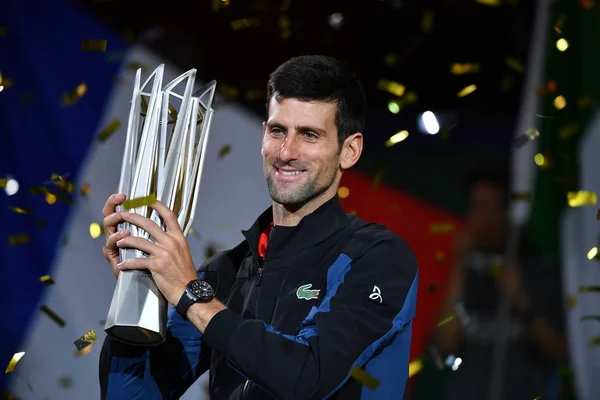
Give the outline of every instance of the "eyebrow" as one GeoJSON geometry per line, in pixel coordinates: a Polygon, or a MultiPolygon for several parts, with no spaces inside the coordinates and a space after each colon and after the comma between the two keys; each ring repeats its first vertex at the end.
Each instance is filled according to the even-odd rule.
{"type": "MultiPolygon", "coordinates": [[[[300,132],[305,132],[310,131],[318,133],[322,135],[324,135],[327,133],[326,130],[314,126],[304,125],[302,126],[295,126],[295,129],[300,132]]],[[[288,129],[284,125],[277,122],[267,122],[267,126],[270,128],[279,128],[283,130],[287,130],[288,129]]]]}

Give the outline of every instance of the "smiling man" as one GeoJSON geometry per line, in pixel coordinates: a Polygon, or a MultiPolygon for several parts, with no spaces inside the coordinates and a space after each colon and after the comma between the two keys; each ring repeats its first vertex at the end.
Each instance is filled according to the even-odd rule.
{"type": "Polygon", "coordinates": [[[403,240],[380,225],[367,223],[343,212],[337,193],[342,173],[358,161],[362,151],[366,104],[363,88],[347,65],[333,58],[322,56],[303,56],[290,59],[271,74],[268,84],[267,120],[263,125],[262,151],[263,165],[272,204],[243,235],[246,239],[234,248],[216,255],[196,269],[176,216],[160,201],[152,206],[165,221],[166,231],[147,218],[131,213],[116,212],[116,206],[125,200],[122,194],[111,195],[104,208],[105,255],[115,275],[126,269],[149,269],[158,287],[175,309],[169,316],[167,342],[152,348],[132,346],[106,338],[100,358],[100,384],[103,399],[144,399],[179,398],[200,375],[210,369],[210,399],[403,399],[407,382],[412,320],[416,309],[417,267],[415,256],[403,240]],[[124,220],[147,230],[154,240],[131,237],[127,231],[117,232],[117,225],[124,220]],[[146,258],[119,263],[119,248],[136,248],[150,255],[146,258]],[[361,377],[366,373],[376,380],[376,386],[361,377]]]}

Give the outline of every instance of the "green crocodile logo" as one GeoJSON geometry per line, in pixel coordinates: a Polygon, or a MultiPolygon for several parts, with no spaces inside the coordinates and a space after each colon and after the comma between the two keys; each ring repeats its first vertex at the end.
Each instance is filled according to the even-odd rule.
{"type": "Polygon", "coordinates": [[[316,289],[310,289],[313,285],[309,283],[310,284],[306,284],[299,287],[296,294],[298,299],[304,299],[306,300],[317,299],[319,295],[320,290],[316,289]]]}

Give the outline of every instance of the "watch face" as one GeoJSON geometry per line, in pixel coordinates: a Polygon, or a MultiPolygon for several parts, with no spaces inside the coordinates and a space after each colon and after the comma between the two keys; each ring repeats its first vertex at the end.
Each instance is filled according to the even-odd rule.
{"type": "Polygon", "coordinates": [[[198,298],[204,300],[211,300],[214,296],[214,291],[211,285],[204,281],[200,280],[197,280],[190,283],[189,290],[198,298]]]}

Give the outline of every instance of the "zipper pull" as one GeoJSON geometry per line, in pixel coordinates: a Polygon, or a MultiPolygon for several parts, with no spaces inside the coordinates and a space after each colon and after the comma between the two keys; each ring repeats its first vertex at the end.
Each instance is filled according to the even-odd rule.
{"type": "Polygon", "coordinates": [[[263,267],[259,267],[257,270],[257,277],[256,286],[259,286],[261,283],[264,269],[263,267]]]}

